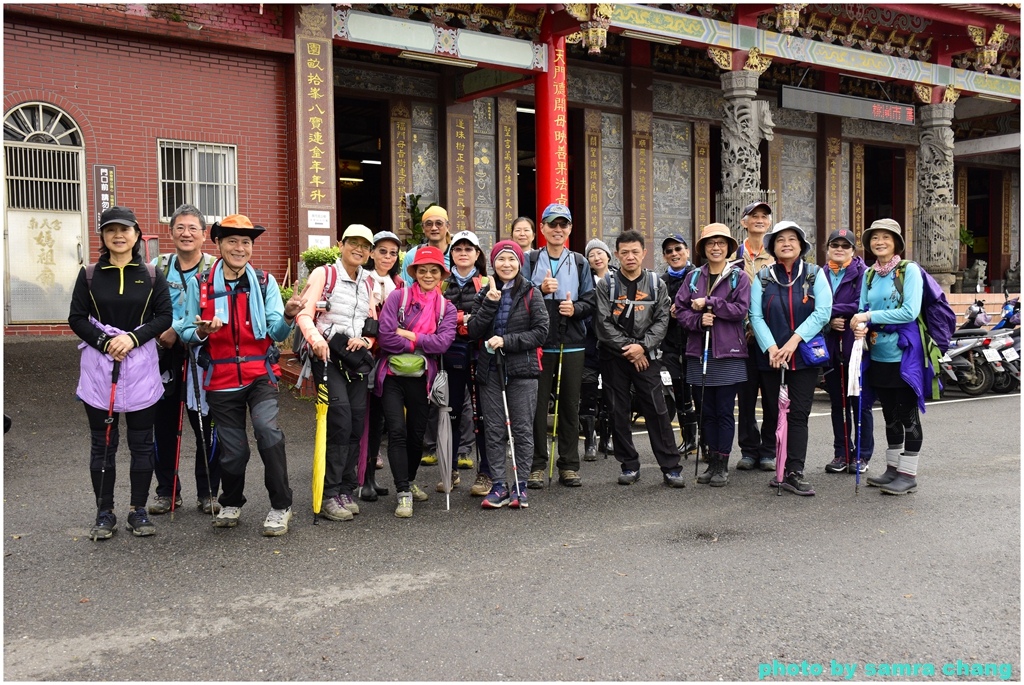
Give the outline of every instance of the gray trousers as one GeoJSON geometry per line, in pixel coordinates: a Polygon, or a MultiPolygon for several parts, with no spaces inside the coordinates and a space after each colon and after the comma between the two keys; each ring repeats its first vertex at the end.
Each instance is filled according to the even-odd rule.
{"type": "MultiPolygon", "coordinates": [[[[512,433],[515,445],[514,456],[519,481],[524,484],[532,466],[534,441],[533,424],[536,411],[538,379],[510,378],[507,383],[506,393],[512,433]]],[[[480,386],[480,399],[489,465],[493,482],[507,483],[513,490],[512,481],[506,479],[506,454],[509,430],[506,426],[501,386],[496,370],[490,374],[488,382],[480,386]]]]}

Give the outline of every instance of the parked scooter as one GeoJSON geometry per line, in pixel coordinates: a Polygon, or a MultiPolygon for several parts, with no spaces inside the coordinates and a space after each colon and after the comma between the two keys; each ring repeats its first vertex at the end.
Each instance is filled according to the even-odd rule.
{"type": "Polygon", "coordinates": [[[1020,333],[1018,329],[1010,335],[999,336],[990,340],[989,347],[985,352],[988,358],[991,352],[1000,357],[998,364],[1002,367],[1003,373],[997,373],[992,387],[993,392],[1004,394],[1020,389],[1020,333]]]}
{"type": "Polygon", "coordinates": [[[1019,297],[1010,299],[1008,291],[1004,288],[1004,303],[1001,312],[1001,318],[991,330],[1013,329],[1020,326],[1020,306],[1019,297]]]}
{"type": "Polygon", "coordinates": [[[990,335],[989,331],[980,327],[990,322],[990,316],[984,311],[984,301],[977,300],[965,311],[965,324],[954,332],[950,348],[940,360],[943,376],[946,381],[956,383],[965,394],[978,397],[992,389],[996,379],[996,367],[986,357],[983,351],[987,344],[986,340],[990,335]]]}

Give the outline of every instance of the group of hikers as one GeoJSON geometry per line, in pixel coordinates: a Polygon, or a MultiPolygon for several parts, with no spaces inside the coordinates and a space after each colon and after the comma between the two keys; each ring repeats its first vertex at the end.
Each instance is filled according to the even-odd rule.
{"type": "Polygon", "coordinates": [[[637,230],[621,231],[613,247],[592,239],[581,254],[568,248],[573,226],[570,208],[554,202],[543,211],[539,224],[545,246],[534,250],[535,224],[521,216],[486,255],[475,232],[451,233],[447,210],[432,205],[421,215],[425,241],[404,254],[399,236],[354,223],[343,232],[338,261],[312,270],[303,291],[284,301],[275,277],[251,265],[255,240],[267,230],[242,215],[228,215],[208,228],[215,254],[203,253],[207,228],[202,212],[191,204],[178,207],[168,226],[176,251],[143,263],[140,227],[131,209],[113,206],[100,215],[100,259],[81,270],[72,297],[68,324],[83,341],[78,397],[84,402],[91,432],[90,469],[98,509],[92,539],[108,539],[115,533],[114,490],[119,414],[126,416],[131,492],[126,527],[137,537],[156,533],[151,518],[183,506],[178,468],[184,417],[195,434],[196,505],[219,527],[232,528],[240,521],[249,451],[246,413],[252,423],[271,506],[261,532],[272,537],[287,533],[293,500],[278,413],[279,344],[297,333],[310,375],[326,393],[326,453],[320,516],[337,522],[359,515],[358,502],[389,494],[375,479],[383,435],[397,497],[395,516],[408,519],[429,494],[416,482],[420,464],[452,459],[436,491],[446,493],[460,485],[459,466],[472,468],[475,443],[477,475],[470,491],[486,509],[529,507],[529,490],[545,488],[557,467],[557,482],[566,488],[582,486],[579,434],[584,433],[583,462],[612,451],[620,465],[619,484],[632,485],[642,476],[630,419],[641,414],[665,486],[683,488],[682,457],[699,451],[707,464],[697,483],[725,487],[734,438],[738,431],[739,470],[775,471],[780,390],[789,391],[784,467],[768,484],[801,496],[815,495],[805,473],[810,405],[822,370],[831,400],[834,445],[828,473],[867,472],[873,450],[871,405],[881,401],[887,443],[885,472],[866,482],[894,495],[915,491],[926,383],[907,334],[921,310],[922,276],[917,264],[900,259],[905,245],[897,221],[880,218],[862,232],[865,261],[855,254],[856,237],[846,228],[831,231],[823,268],[806,259],[811,247],[804,229],[791,220],[772,224],[770,205],[756,201],[742,210],[743,243],[720,222],[704,226],[692,249],[703,265],[694,266],[685,237],[674,233],[660,244],[667,271],[659,275],[645,268],[646,240],[637,230]],[[682,440],[676,444],[662,372],[668,373],[682,440]],[[439,407],[429,398],[441,371],[448,382],[447,406],[439,407]],[[848,380],[863,372],[863,392],[858,403],[848,396],[848,380]],[[453,431],[435,431],[438,410],[449,414],[453,431]],[[549,400],[553,395],[555,418],[548,452],[549,400]],[[865,344],[863,367],[850,354],[865,344]],[[759,392],[763,414],[759,427],[754,411],[759,392]],[[154,471],[157,494],[148,501],[154,471]]]}

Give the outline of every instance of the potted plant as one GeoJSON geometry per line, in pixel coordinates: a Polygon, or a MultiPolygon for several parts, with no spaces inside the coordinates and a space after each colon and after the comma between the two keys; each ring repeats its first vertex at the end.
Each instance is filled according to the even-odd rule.
{"type": "Polygon", "coordinates": [[[973,248],[975,239],[973,233],[965,227],[962,223],[959,228],[959,270],[965,270],[967,267],[968,249],[973,248]]]}

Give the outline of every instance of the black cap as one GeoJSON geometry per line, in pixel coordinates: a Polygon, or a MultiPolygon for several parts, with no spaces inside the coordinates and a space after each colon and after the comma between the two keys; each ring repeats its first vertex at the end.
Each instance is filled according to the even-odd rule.
{"type": "Polygon", "coordinates": [[[742,217],[749,216],[755,209],[759,207],[763,207],[767,210],[767,214],[770,215],[772,214],[772,210],[771,206],[764,202],[758,202],[753,202],[747,205],[743,210],[742,217]]]}
{"type": "Polygon", "coordinates": [[[688,248],[688,243],[682,235],[678,233],[673,233],[675,234],[671,234],[663,240],[661,245],[663,251],[669,242],[675,242],[679,243],[688,248]]]}
{"type": "Polygon", "coordinates": [[[97,231],[101,232],[106,225],[113,224],[121,224],[127,226],[132,226],[138,228],[138,221],[133,211],[127,207],[113,206],[106,210],[101,215],[99,225],[97,231]]]}
{"type": "Polygon", "coordinates": [[[856,238],[851,230],[840,228],[831,232],[826,243],[829,244],[838,239],[842,239],[848,242],[852,246],[856,246],[856,238]]]}

